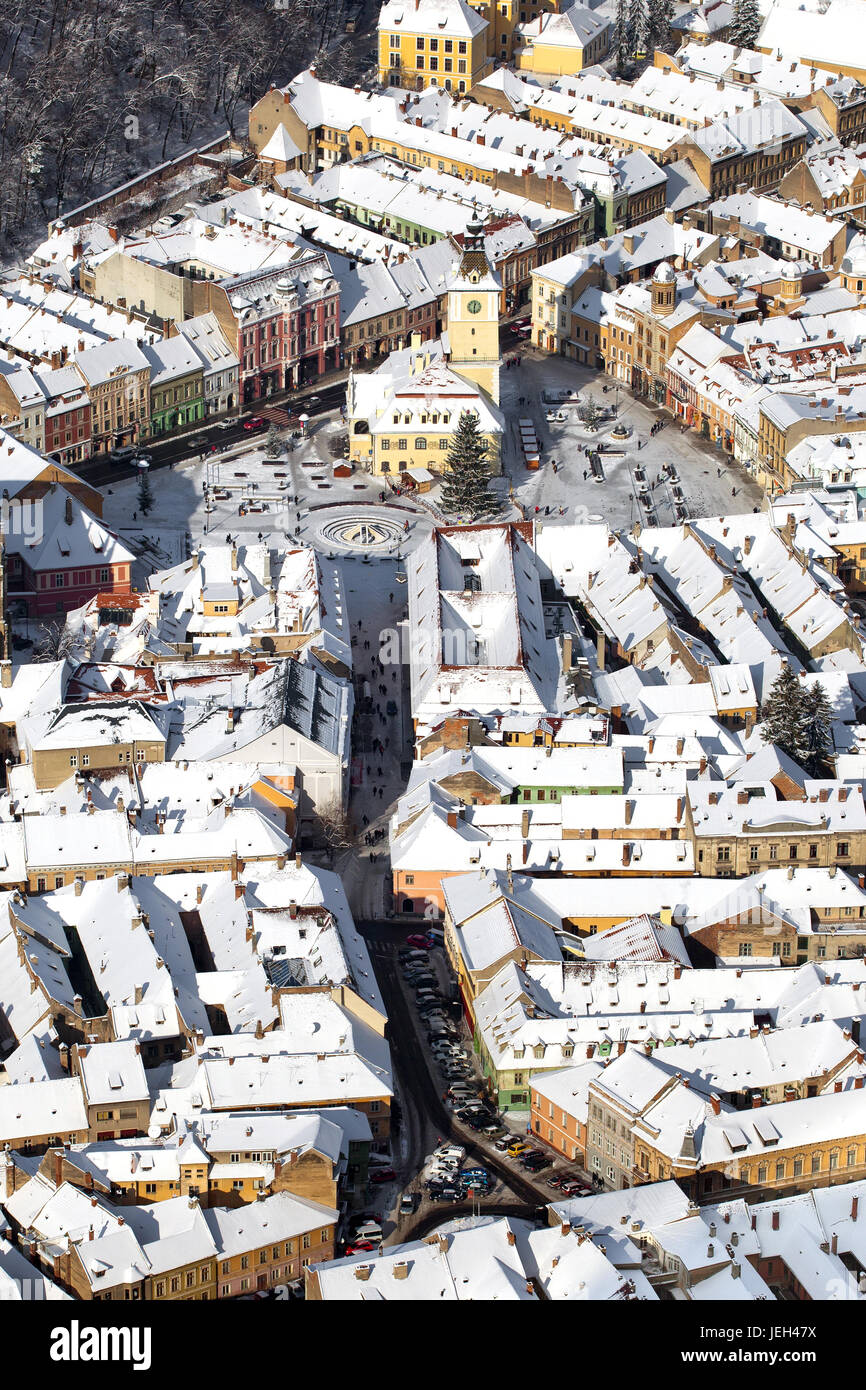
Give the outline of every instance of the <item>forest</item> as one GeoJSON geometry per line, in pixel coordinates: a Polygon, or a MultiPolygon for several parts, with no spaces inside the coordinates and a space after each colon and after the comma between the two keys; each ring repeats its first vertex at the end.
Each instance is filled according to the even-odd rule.
{"type": "Polygon", "coordinates": [[[324,61],[323,73],[344,78],[357,66],[357,47],[370,48],[370,38],[343,36],[347,14],[358,14],[358,0],[4,0],[0,18],[0,255],[11,257],[53,218],[193,145],[204,143],[227,130],[243,138],[248,108],[273,82],[283,84],[312,60],[324,61]]]}

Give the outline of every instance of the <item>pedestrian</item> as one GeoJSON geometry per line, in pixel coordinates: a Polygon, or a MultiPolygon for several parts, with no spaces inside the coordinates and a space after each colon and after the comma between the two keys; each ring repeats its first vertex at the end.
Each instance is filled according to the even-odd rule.
{"type": "Polygon", "coordinates": [[[137,513],[133,513],[133,521],[136,521],[137,519],[137,513]]]}
{"type": "Polygon", "coordinates": [[[393,592],[389,592],[389,602],[393,603],[394,597],[394,596],[393,592]]]}
{"type": "Polygon", "coordinates": [[[732,487],[732,496],[736,496],[737,491],[736,487],[732,487]]]}
{"type": "Polygon", "coordinates": [[[377,766],[377,775],[381,778],[383,774],[381,766],[377,766]]]}
{"type": "Polygon", "coordinates": [[[585,468],[583,471],[583,480],[586,481],[588,476],[587,470],[585,468]]]}

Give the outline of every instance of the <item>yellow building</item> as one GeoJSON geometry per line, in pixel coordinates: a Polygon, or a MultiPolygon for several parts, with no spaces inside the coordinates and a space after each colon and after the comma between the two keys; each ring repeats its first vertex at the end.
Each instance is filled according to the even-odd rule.
{"type": "Polygon", "coordinates": [[[389,0],[381,9],[378,27],[379,81],[384,85],[421,90],[428,86],[439,86],[463,94],[490,72],[493,64],[488,51],[488,21],[462,0],[389,0]]]}
{"type": "Polygon", "coordinates": [[[517,25],[514,35],[514,62],[519,71],[564,76],[573,76],[602,61],[609,52],[611,26],[607,18],[579,5],[573,5],[563,13],[549,12],[517,25]]]}
{"type": "Polygon", "coordinates": [[[359,375],[350,373],[347,395],[351,459],[378,475],[401,475],[412,470],[442,471],[461,416],[466,410],[477,415],[481,432],[487,440],[492,471],[499,473],[504,420],[499,407],[499,315],[501,284],[486,255],[483,224],[477,219],[467,225],[462,257],[447,290],[448,343],[421,343],[415,334],[411,348],[391,354],[376,372],[359,375]]]}

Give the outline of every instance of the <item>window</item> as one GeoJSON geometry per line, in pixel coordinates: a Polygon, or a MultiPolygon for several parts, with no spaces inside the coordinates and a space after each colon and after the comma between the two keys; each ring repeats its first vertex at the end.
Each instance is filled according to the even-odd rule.
{"type": "Polygon", "coordinates": [[[841,841],[837,843],[836,852],[836,857],[848,857],[849,853],[849,843],[846,841],[841,841]]]}
{"type": "Polygon", "coordinates": [[[811,1172],[814,1174],[819,1173],[821,1169],[821,1153],[813,1153],[811,1157],[811,1172]]]}
{"type": "Polygon", "coordinates": [[[803,1157],[796,1157],[793,1162],[793,1176],[796,1178],[803,1176],[803,1157]]]}
{"type": "Polygon", "coordinates": [[[740,942],[738,953],[740,957],[752,957],[752,944],[749,942],[740,942]]]}
{"type": "Polygon", "coordinates": [[[785,1174],[786,1164],[784,1160],[779,1160],[775,1166],[775,1180],[778,1181],[784,1180],[785,1174]]]}
{"type": "Polygon", "coordinates": [[[856,1145],[848,1148],[846,1155],[846,1164],[848,1167],[852,1167],[856,1166],[857,1160],[857,1152],[856,1145]]]}
{"type": "Polygon", "coordinates": [[[759,857],[759,846],[752,844],[749,849],[749,857],[751,862],[757,861],[759,857]]]}

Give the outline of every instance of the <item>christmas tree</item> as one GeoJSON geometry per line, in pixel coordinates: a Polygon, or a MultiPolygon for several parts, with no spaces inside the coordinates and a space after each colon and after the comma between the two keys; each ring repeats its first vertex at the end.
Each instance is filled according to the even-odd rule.
{"type": "Polygon", "coordinates": [[[730,30],[729,42],[735,46],[743,48],[753,48],[758,37],[762,26],[762,22],[757,0],[734,0],[734,14],[730,30]]]}
{"type": "Polygon", "coordinates": [[[275,426],[271,425],[268,431],[265,444],[265,457],[271,459],[279,458],[283,452],[283,445],[278,432],[275,426]]]}
{"type": "Polygon", "coordinates": [[[154,503],[154,499],[149,477],[149,471],[145,468],[141,468],[139,475],[137,502],[139,512],[146,517],[152,509],[154,503]]]}
{"type": "Polygon", "coordinates": [[[467,515],[473,521],[492,514],[499,509],[496,499],[489,489],[490,478],[489,447],[480,430],[478,416],[474,411],[463,410],[460,416],[451,447],[446,456],[448,471],[442,485],[441,505],[445,511],[451,514],[467,515]]]}

